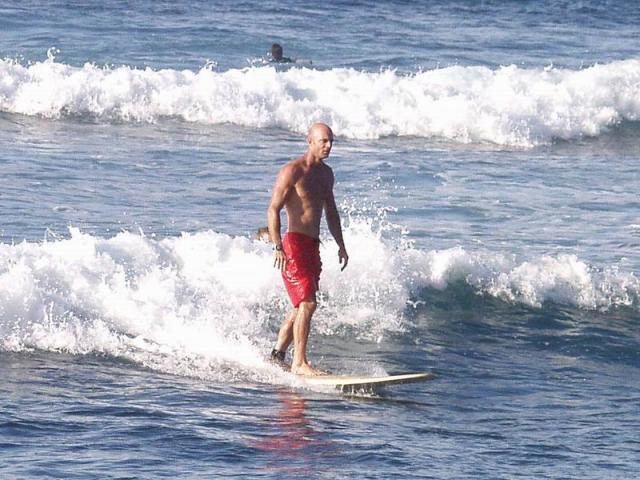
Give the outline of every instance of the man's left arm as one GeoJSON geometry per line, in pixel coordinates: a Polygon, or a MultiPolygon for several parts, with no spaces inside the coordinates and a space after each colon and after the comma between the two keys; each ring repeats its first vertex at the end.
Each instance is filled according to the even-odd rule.
{"type": "Polygon", "coordinates": [[[345,269],[348,263],[349,257],[347,253],[343,238],[340,218],[333,193],[333,188],[331,188],[325,203],[325,208],[327,223],[329,230],[339,247],[339,251],[338,254],[340,263],[343,264],[341,270],[345,269]]]}

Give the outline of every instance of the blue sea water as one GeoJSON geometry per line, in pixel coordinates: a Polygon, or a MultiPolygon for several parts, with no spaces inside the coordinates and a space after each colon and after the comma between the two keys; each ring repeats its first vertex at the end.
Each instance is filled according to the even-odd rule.
{"type": "Polygon", "coordinates": [[[640,7],[631,1],[465,2],[157,2],[2,2],[0,12],[0,478],[94,478],[556,478],[631,479],[640,475],[640,255],[640,55],[637,43],[640,7]],[[330,160],[351,264],[340,273],[335,243],[323,228],[320,305],[313,321],[309,352],[313,362],[334,372],[376,374],[428,370],[437,374],[433,381],[355,397],[310,387],[265,362],[288,304],[268,245],[254,239],[255,229],[264,225],[271,187],[280,166],[305,150],[305,130],[314,120],[331,123],[337,138],[330,160]],[[269,65],[267,53],[275,40],[297,64],[269,65]]]}

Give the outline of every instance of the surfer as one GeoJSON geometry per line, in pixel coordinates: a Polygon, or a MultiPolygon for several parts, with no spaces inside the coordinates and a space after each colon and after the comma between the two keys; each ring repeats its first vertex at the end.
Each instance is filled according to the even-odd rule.
{"type": "Polygon", "coordinates": [[[271,48],[271,62],[278,63],[294,63],[295,61],[288,57],[283,57],[283,49],[281,45],[277,43],[274,43],[271,48]]]}
{"type": "Polygon", "coordinates": [[[270,355],[273,362],[283,366],[287,349],[293,340],[294,351],[291,369],[293,373],[305,375],[318,375],[324,373],[308,364],[306,352],[311,319],[316,307],[316,295],[321,269],[319,250],[319,237],[322,214],[324,209],[328,228],[338,246],[338,258],[343,270],[347,265],[349,258],[345,247],[340,220],[333,193],[334,179],[333,171],[324,161],[330,154],[334,139],[332,130],[325,123],[315,123],[309,130],[307,138],[308,149],[302,156],[289,162],[280,170],[275,183],[268,211],[268,224],[269,236],[274,245],[274,266],[281,271],[285,286],[294,307],[286,317],[280,329],[275,347],[270,355]],[[281,238],[281,227],[280,212],[285,207],[288,223],[287,233],[281,238]]]}
{"type": "Polygon", "coordinates": [[[313,61],[306,59],[297,59],[283,56],[283,48],[279,43],[274,43],[271,48],[270,58],[269,63],[287,63],[306,64],[311,65],[313,61]]]}

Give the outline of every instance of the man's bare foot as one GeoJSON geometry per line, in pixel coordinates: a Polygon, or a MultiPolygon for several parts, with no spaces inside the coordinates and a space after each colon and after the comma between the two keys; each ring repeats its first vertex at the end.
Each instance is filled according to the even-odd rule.
{"type": "Polygon", "coordinates": [[[274,365],[280,368],[286,372],[290,372],[291,370],[291,366],[284,361],[283,361],[276,359],[269,359],[269,362],[274,365]]]}
{"type": "Polygon", "coordinates": [[[273,349],[269,359],[270,363],[279,367],[283,370],[287,372],[291,371],[291,368],[289,364],[287,364],[285,360],[286,352],[273,349]]]}
{"type": "Polygon", "coordinates": [[[327,375],[328,373],[321,370],[317,369],[306,363],[300,365],[291,367],[291,372],[298,375],[310,376],[314,376],[327,375]]]}

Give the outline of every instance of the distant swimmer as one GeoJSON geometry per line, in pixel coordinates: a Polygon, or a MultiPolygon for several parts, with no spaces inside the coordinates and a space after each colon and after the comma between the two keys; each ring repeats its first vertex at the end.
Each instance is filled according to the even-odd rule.
{"type": "Polygon", "coordinates": [[[283,49],[281,45],[277,43],[274,43],[271,48],[271,62],[276,63],[294,63],[294,60],[288,57],[283,57],[283,49]]]}
{"type": "Polygon", "coordinates": [[[268,224],[269,236],[274,245],[274,266],[281,271],[286,289],[294,307],[285,319],[280,329],[275,347],[271,354],[272,361],[286,368],[285,353],[293,340],[294,351],[291,369],[293,373],[304,375],[319,375],[324,373],[310,365],[306,354],[311,318],[316,308],[316,294],[322,266],[319,251],[319,238],[321,218],[324,210],[329,231],[338,245],[338,259],[344,271],[349,259],[344,243],[340,219],[333,192],[334,182],[333,170],[323,161],[330,155],[333,142],[333,133],[328,125],[316,122],[310,129],[307,138],[308,148],[305,154],[282,167],[276,179],[268,212],[268,224]],[[286,234],[282,238],[280,214],[284,207],[286,211],[288,226],[286,234]]]}
{"type": "Polygon", "coordinates": [[[312,60],[300,59],[294,59],[287,57],[283,57],[283,48],[279,43],[274,43],[271,48],[270,60],[268,61],[271,63],[295,63],[312,64],[312,60]]]}

